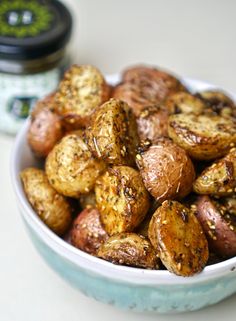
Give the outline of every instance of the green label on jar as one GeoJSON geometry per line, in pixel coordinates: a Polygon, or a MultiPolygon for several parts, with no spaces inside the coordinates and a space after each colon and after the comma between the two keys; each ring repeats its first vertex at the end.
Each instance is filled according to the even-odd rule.
{"type": "Polygon", "coordinates": [[[8,36],[17,38],[34,37],[46,31],[50,30],[54,19],[54,16],[47,6],[41,4],[37,1],[33,0],[28,1],[24,0],[2,0],[0,3],[0,36],[8,36]]]}

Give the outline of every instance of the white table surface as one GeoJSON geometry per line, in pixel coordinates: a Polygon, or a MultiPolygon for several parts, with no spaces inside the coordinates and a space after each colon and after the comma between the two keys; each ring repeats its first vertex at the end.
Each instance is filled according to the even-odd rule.
{"type": "MultiPolygon", "coordinates": [[[[236,92],[236,77],[234,73],[236,69],[236,1],[193,0],[151,0],[129,0],[125,1],[105,0],[64,0],[72,8],[75,16],[76,25],[71,48],[74,54],[74,60],[79,63],[91,63],[100,68],[103,73],[111,73],[118,72],[127,65],[138,62],[145,62],[155,64],[174,71],[180,75],[207,80],[225,88],[236,92]]],[[[36,252],[26,234],[17,210],[9,176],[9,161],[13,138],[0,134],[0,197],[1,203],[0,222],[0,321],[79,321],[142,320],[216,320],[235,320],[236,304],[236,295],[214,306],[196,312],[170,316],[160,315],[147,315],[121,311],[88,298],[76,291],[59,278],[53,271],[49,269],[36,252]]]]}

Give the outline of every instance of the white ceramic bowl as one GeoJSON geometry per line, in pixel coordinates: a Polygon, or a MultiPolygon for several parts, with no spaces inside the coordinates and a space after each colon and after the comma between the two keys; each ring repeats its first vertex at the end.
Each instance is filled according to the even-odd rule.
{"type": "MultiPolygon", "coordinates": [[[[27,145],[26,136],[29,120],[25,125],[19,133],[16,139],[11,159],[11,175],[18,206],[27,230],[32,241],[38,251],[49,265],[66,280],[85,294],[101,301],[126,309],[132,309],[138,311],[154,311],[163,313],[196,310],[208,305],[214,304],[236,292],[236,257],[214,265],[208,266],[198,275],[187,278],[177,276],[166,271],[147,270],[115,265],[85,253],[68,244],[51,231],[47,227],[38,217],[29,204],[23,190],[18,173],[28,166],[40,166],[39,162],[35,159],[27,145]]],[[[182,81],[191,91],[198,91],[216,87],[200,81],[186,79],[182,81]]],[[[107,80],[114,85],[118,80],[118,76],[111,76],[107,80]]]]}

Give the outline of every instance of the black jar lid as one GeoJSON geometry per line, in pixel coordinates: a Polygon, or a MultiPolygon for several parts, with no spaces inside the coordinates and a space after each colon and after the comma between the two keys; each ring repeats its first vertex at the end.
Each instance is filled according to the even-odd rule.
{"type": "Polygon", "coordinates": [[[70,13],[66,7],[60,2],[56,0],[0,0],[0,59],[11,60],[29,60],[42,58],[58,51],[65,47],[70,37],[72,26],[72,18],[70,13]]]}

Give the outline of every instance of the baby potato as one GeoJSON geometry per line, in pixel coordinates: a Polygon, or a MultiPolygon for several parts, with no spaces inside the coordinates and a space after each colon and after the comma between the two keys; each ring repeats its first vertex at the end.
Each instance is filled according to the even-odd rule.
{"type": "Polygon", "coordinates": [[[177,92],[168,97],[165,102],[164,105],[169,111],[169,112],[173,114],[180,113],[191,113],[197,115],[201,115],[206,108],[206,107],[205,103],[199,98],[187,92],[177,92]]]}
{"type": "Polygon", "coordinates": [[[81,136],[77,134],[69,134],[64,137],[53,149],[49,154],[46,160],[46,173],[50,183],[60,194],[70,197],[79,198],[82,194],[86,194],[93,190],[96,180],[106,168],[105,164],[101,160],[94,159],[86,144],[81,136]]]}
{"type": "Polygon", "coordinates": [[[149,140],[154,143],[156,139],[163,136],[168,137],[168,119],[169,113],[167,109],[162,106],[155,106],[157,105],[153,106],[145,107],[138,118],[137,119],[138,132],[140,140],[149,140]]]}
{"type": "Polygon", "coordinates": [[[95,191],[97,207],[101,215],[102,224],[109,235],[113,235],[117,233],[126,232],[130,232],[134,230],[144,218],[149,208],[149,195],[145,188],[140,175],[139,172],[132,168],[127,166],[116,166],[109,168],[96,182],[95,191]]]}
{"type": "Polygon", "coordinates": [[[199,160],[211,160],[225,155],[236,143],[236,123],[229,119],[218,116],[214,116],[200,115],[198,116],[190,114],[177,114],[169,116],[169,124],[168,129],[169,137],[172,138],[175,143],[187,151],[190,156],[199,160]]]}
{"type": "Polygon", "coordinates": [[[88,208],[92,208],[96,207],[96,199],[94,191],[91,192],[87,194],[81,195],[79,199],[79,202],[83,210],[84,209],[88,208]]]}
{"type": "Polygon", "coordinates": [[[196,193],[201,194],[210,194],[216,196],[224,196],[231,195],[235,193],[236,183],[236,148],[233,148],[225,157],[215,162],[209,167],[204,170],[196,180],[193,185],[193,189],[196,193]]]}
{"type": "Polygon", "coordinates": [[[185,151],[170,140],[166,138],[159,138],[154,144],[146,148],[140,149],[140,153],[136,157],[136,161],[141,173],[143,180],[145,186],[152,196],[160,203],[168,199],[179,199],[183,198],[191,192],[192,188],[192,184],[195,178],[195,171],[191,160],[185,151]]]}
{"type": "Polygon", "coordinates": [[[23,185],[25,193],[31,205],[42,221],[54,232],[59,235],[63,235],[68,229],[70,225],[71,221],[71,209],[69,203],[64,196],[57,193],[49,183],[46,175],[44,171],[36,168],[27,168],[20,173],[20,175],[23,185]]]}
{"type": "Polygon", "coordinates": [[[208,108],[207,109],[208,112],[212,112],[219,115],[223,117],[236,117],[236,106],[232,99],[223,92],[221,91],[207,90],[209,91],[204,91],[197,94],[197,96],[201,98],[204,102],[208,108]]]}
{"type": "Polygon", "coordinates": [[[71,244],[80,249],[84,251],[93,255],[96,255],[97,251],[101,245],[108,239],[108,235],[102,226],[100,220],[100,216],[99,211],[95,208],[86,208],[81,212],[73,222],[73,226],[71,232],[71,244]]]}
{"type": "Polygon", "coordinates": [[[138,144],[138,138],[136,122],[127,104],[121,101],[111,99],[96,110],[92,116],[90,125],[86,131],[86,139],[89,147],[95,157],[99,159],[102,159],[109,164],[120,165],[135,165],[135,149],[138,144]]]}
{"type": "Polygon", "coordinates": [[[207,263],[209,254],[207,241],[200,224],[192,211],[178,202],[176,201],[165,201],[156,211],[153,216],[150,223],[148,233],[151,243],[157,251],[162,262],[169,271],[181,276],[191,276],[201,271],[207,263]]]}
{"type": "Polygon", "coordinates": [[[148,240],[143,237],[138,235],[134,233],[121,233],[110,237],[105,243],[101,245],[98,251],[98,257],[116,264],[126,265],[130,266],[143,268],[150,269],[159,269],[158,259],[154,250],[152,246],[148,240]]]}
{"type": "Polygon", "coordinates": [[[208,240],[209,246],[212,251],[221,257],[228,258],[236,255],[236,221],[235,216],[229,214],[226,209],[218,202],[211,200],[207,195],[199,197],[196,203],[196,213],[199,220],[202,226],[208,240]]]}
{"type": "Polygon", "coordinates": [[[65,74],[63,79],[60,84],[56,96],[56,100],[58,107],[58,113],[63,117],[65,122],[72,126],[72,128],[78,127],[84,127],[88,124],[89,118],[95,109],[109,98],[110,92],[110,88],[105,81],[99,70],[90,65],[73,65],[65,74]]]}
{"type": "Polygon", "coordinates": [[[173,93],[178,91],[185,90],[183,86],[178,79],[171,75],[163,71],[159,70],[155,68],[144,66],[137,66],[128,69],[124,71],[122,79],[122,83],[118,85],[114,88],[112,96],[117,99],[123,100],[131,107],[134,114],[138,117],[142,111],[144,107],[152,105],[158,104],[164,100],[167,96],[173,93]]]}
{"type": "Polygon", "coordinates": [[[31,114],[31,121],[27,136],[29,146],[37,157],[46,157],[51,150],[54,146],[62,137],[64,133],[62,123],[61,117],[55,113],[55,95],[54,93],[37,102],[36,105],[31,114]]]}

